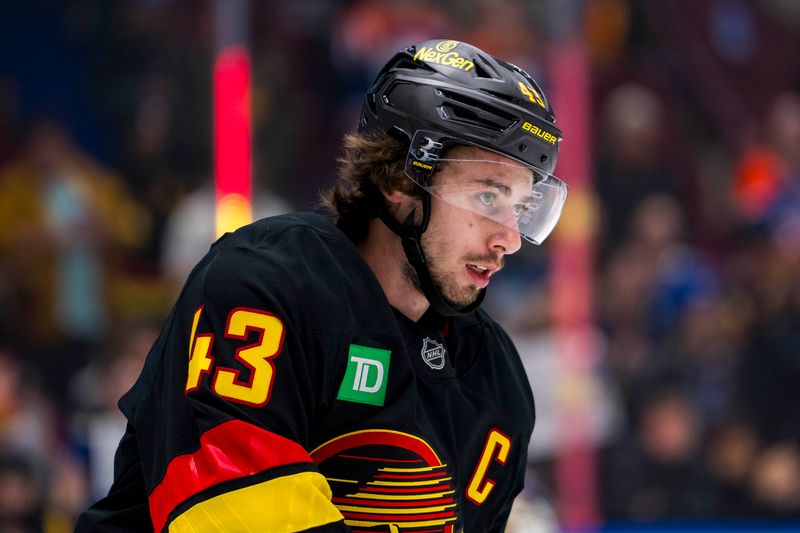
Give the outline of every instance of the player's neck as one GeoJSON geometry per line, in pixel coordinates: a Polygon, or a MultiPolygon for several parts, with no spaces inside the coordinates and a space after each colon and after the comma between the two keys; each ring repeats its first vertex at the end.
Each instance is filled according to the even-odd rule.
{"type": "Polygon", "coordinates": [[[390,304],[412,321],[417,321],[429,307],[429,302],[412,284],[403,271],[403,266],[406,262],[400,238],[385,226],[378,218],[371,220],[366,239],[358,247],[366,262],[370,265],[384,292],[390,304]]]}

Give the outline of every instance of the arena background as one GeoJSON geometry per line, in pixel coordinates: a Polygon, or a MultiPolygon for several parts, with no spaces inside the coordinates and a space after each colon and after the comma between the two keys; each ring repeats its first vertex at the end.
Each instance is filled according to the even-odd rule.
{"type": "Polygon", "coordinates": [[[573,531],[800,531],[800,3],[789,0],[458,0],[424,1],[0,0],[0,532],[70,531],[78,512],[108,489],[114,449],[125,425],[114,403],[131,384],[188,270],[222,228],[250,217],[314,207],[318,192],[333,183],[340,136],[354,126],[365,89],[383,62],[397,49],[434,36],[468,41],[533,73],[549,94],[565,137],[557,172],[571,187],[567,208],[554,236],[541,248],[527,247],[493,283],[486,305],[511,332],[524,359],[538,404],[528,480],[508,528],[509,533],[573,531]],[[245,135],[231,147],[215,142],[214,127],[223,124],[225,104],[238,116],[225,138],[245,135]],[[217,86],[232,66],[234,84],[217,86]],[[215,99],[225,92],[240,103],[215,99]]]}

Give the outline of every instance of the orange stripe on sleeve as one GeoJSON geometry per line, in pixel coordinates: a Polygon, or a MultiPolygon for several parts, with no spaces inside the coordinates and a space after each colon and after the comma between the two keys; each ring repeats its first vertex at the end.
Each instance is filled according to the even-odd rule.
{"type": "Polygon", "coordinates": [[[312,461],[308,453],[296,442],[240,420],[232,420],[221,424],[203,434],[200,438],[200,448],[192,453],[175,457],[168,465],[164,479],[152,491],[149,498],[150,511],[155,531],[162,531],[170,513],[182,502],[200,492],[219,483],[255,474],[279,466],[312,461]]]}

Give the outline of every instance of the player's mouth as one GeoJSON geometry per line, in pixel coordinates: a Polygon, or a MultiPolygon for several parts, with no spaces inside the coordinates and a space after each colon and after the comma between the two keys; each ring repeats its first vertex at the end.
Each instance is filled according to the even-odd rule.
{"type": "Polygon", "coordinates": [[[470,277],[478,288],[485,288],[489,283],[489,278],[501,268],[495,265],[483,264],[476,264],[468,263],[466,265],[466,269],[470,277]]]}

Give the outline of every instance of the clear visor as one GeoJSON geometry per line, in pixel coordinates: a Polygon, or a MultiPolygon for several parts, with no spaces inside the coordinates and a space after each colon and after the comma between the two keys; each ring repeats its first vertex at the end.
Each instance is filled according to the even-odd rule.
{"type": "Polygon", "coordinates": [[[517,231],[524,239],[537,245],[541,244],[552,231],[560,217],[567,195],[567,185],[558,178],[508,158],[501,161],[490,159],[429,158],[421,159],[410,152],[406,167],[406,174],[422,188],[438,199],[456,207],[467,210],[517,231]],[[420,164],[432,166],[437,170],[430,185],[420,183],[419,174],[420,164]]]}

